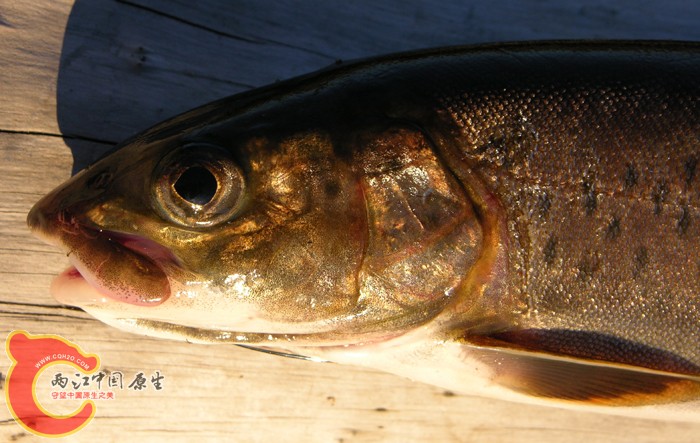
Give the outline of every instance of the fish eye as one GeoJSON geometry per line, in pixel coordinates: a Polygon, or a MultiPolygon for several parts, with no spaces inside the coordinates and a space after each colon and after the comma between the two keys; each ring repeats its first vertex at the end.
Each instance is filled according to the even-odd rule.
{"type": "Polygon", "coordinates": [[[216,194],[218,184],[215,177],[208,169],[198,166],[187,168],[174,183],[175,192],[185,200],[193,204],[204,205],[213,199],[216,194]]]}
{"type": "Polygon", "coordinates": [[[151,197],[153,206],[162,218],[187,227],[209,227],[231,219],[240,207],[245,187],[244,175],[227,150],[214,145],[202,143],[193,143],[177,148],[162,159],[154,171],[151,197]]]}

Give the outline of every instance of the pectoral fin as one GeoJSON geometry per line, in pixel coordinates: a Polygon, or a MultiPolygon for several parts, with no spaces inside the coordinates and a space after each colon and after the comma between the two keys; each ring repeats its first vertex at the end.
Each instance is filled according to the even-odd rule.
{"type": "Polygon", "coordinates": [[[494,369],[491,378],[494,383],[527,395],[538,397],[613,406],[635,406],[649,404],[674,403],[700,399],[700,372],[692,373],[692,367],[677,359],[667,364],[678,364],[685,369],[685,373],[652,369],[630,364],[597,359],[590,356],[590,349],[584,346],[574,347],[561,347],[557,353],[554,346],[542,346],[542,350],[534,348],[537,340],[531,340],[532,334],[527,332],[528,341],[511,332],[493,337],[464,337],[468,353],[494,369]]]}

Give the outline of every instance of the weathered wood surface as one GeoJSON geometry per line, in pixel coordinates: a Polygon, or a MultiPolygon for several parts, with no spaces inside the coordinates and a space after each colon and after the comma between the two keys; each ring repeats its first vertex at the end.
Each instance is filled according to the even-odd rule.
{"type": "MultiPolygon", "coordinates": [[[[29,236],[23,221],[33,202],[119,140],[170,115],[222,96],[320,68],[335,61],[394,51],[450,44],[544,38],[659,38],[700,40],[700,4],[685,2],[594,1],[583,4],[559,1],[421,2],[416,1],[350,2],[135,0],[111,1],[101,0],[0,0],[0,282],[0,340],[13,330],[60,334],[101,357],[103,367],[129,374],[159,370],[165,375],[165,390],[125,393],[113,401],[97,403],[97,416],[87,428],[70,437],[71,441],[327,441],[453,441],[476,442],[528,441],[611,442],[698,441],[699,425],[646,421],[525,406],[460,395],[446,395],[442,390],[364,369],[297,361],[259,354],[234,347],[210,347],[142,338],[110,329],[81,312],[60,306],[48,296],[49,281],[68,264],[63,255],[29,236]]],[[[4,407],[0,411],[0,441],[38,441],[19,427],[4,407]]],[[[1,355],[0,372],[5,375],[10,360],[1,355]]]]}

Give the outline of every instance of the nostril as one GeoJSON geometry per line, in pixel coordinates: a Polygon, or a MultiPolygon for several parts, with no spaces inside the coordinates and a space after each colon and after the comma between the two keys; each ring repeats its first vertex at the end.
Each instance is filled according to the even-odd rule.
{"type": "Polygon", "coordinates": [[[111,171],[107,169],[105,169],[87,180],[86,185],[88,188],[96,190],[102,190],[107,188],[111,183],[113,179],[113,175],[111,171]]]}

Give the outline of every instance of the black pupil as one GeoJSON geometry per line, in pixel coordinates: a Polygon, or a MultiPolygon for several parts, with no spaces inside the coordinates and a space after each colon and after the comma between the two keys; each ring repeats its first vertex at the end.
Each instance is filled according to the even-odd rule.
{"type": "Polygon", "coordinates": [[[211,201],[215,195],[217,190],[217,183],[216,179],[210,171],[202,167],[196,166],[189,168],[183,172],[177,180],[174,186],[176,192],[185,200],[193,204],[204,205],[211,201]]]}

